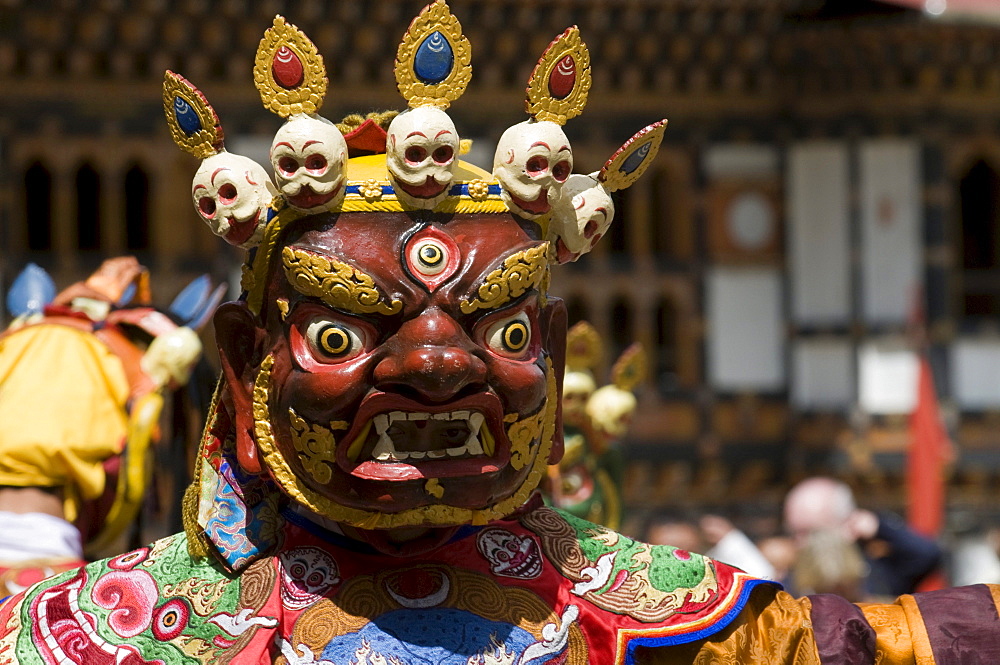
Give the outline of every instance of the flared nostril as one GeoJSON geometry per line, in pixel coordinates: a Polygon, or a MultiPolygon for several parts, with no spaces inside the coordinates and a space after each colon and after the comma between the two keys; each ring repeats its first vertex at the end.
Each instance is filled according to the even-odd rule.
{"type": "Polygon", "coordinates": [[[463,349],[456,347],[419,347],[403,354],[385,359],[375,369],[376,386],[383,390],[390,389],[394,386],[403,386],[431,402],[443,402],[466,390],[468,386],[485,383],[486,371],[485,362],[463,349]]]}

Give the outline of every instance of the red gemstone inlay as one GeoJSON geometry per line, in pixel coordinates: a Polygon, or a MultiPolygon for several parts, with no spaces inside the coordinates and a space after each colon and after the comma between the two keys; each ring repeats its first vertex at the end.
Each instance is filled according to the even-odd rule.
{"type": "Polygon", "coordinates": [[[567,53],[556,65],[552,70],[549,77],[548,85],[550,93],[557,99],[563,99],[571,93],[575,84],[576,76],[576,64],[573,56],[567,53]]]}
{"type": "Polygon", "coordinates": [[[275,82],[282,87],[286,89],[293,89],[299,86],[303,82],[304,76],[304,69],[301,61],[296,53],[286,46],[281,46],[276,52],[272,61],[272,74],[275,82]]]}

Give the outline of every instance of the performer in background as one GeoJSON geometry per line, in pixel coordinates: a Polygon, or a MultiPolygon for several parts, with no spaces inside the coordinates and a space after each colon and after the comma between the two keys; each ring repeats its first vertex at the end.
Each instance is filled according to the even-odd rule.
{"type": "Polygon", "coordinates": [[[561,124],[581,111],[589,86],[589,57],[575,27],[560,35],[545,51],[529,82],[527,121],[512,126],[499,140],[492,175],[458,160],[462,143],[445,109],[460,96],[470,78],[470,46],[443,0],[437,0],[410,25],[396,54],[396,78],[410,110],[336,125],[317,115],[327,84],[320,55],[302,33],[278,16],[260,44],[253,76],[266,106],[286,118],[271,147],[279,195],[273,199],[262,168],[225,151],[217,119],[205,100],[184,78],[168,73],[163,96],[174,139],[204,161],[192,189],[197,208],[214,230],[232,243],[252,247],[244,277],[245,297],[220,307],[214,319],[224,373],[185,504],[185,532],[42,583],[0,604],[0,663],[160,663],[399,664],[840,663],[993,662],[1000,653],[994,592],[983,586],[901,598],[896,604],[857,606],[836,597],[793,598],[771,583],[689,551],[641,543],[542,504],[535,487],[562,454],[560,412],[566,338],[566,308],[548,292],[550,266],[579,257],[604,233],[613,214],[610,192],[630,185],[653,159],[665,128],[663,121],[639,131],[596,174],[572,176],[573,154],[561,124]]]}
{"type": "Polygon", "coordinates": [[[52,281],[41,268],[31,265],[17,278],[8,294],[8,308],[16,317],[0,339],[0,591],[13,592],[55,572],[82,566],[84,553],[107,548],[132,525],[145,494],[149,471],[149,446],[159,438],[158,424],[165,394],[186,384],[203,348],[193,328],[205,323],[223,292],[212,293],[207,278],[192,283],[165,313],[152,307],[148,273],[133,256],[106,260],[89,278],[56,294],[52,281]]]}
{"type": "Polygon", "coordinates": [[[603,344],[596,330],[589,322],[582,321],[571,327],[567,335],[567,367],[563,382],[562,417],[565,453],[558,465],[552,465],[549,470],[546,497],[554,506],[592,522],[618,530],[622,519],[621,493],[624,465],[621,441],[627,433],[637,402],[633,392],[645,376],[646,357],[639,343],[631,344],[615,362],[611,370],[611,382],[598,388],[593,373],[603,354],[603,344]]]}

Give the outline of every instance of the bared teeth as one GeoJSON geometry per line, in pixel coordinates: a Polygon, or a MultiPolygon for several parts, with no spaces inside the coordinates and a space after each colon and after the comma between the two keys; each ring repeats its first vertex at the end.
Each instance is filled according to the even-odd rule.
{"type": "Polygon", "coordinates": [[[418,460],[483,456],[484,452],[482,436],[485,419],[482,413],[465,410],[458,410],[450,412],[432,414],[424,412],[412,412],[394,411],[374,416],[373,421],[378,439],[371,453],[371,458],[381,462],[417,461],[418,460]],[[463,421],[469,430],[469,436],[461,446],[425,451],[413,451],[397,450],[390,432],[393,428],[393,423],[397,421],[463,421]]]}

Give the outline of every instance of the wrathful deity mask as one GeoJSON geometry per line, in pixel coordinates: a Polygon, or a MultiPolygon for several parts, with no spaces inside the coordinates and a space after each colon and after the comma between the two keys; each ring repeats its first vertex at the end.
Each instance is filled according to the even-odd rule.
{"type": "Polygon", "coordinates": [[[379,513],[391,514],[394,526],[483,522],[510,512],[523,502],[561,450],[555,438],[558,407],[556,377],[562,375],[565,318],[561,301],[545,298],[547,247],[510,214],[431,216],[396,213],[345,213],[300,219],[288,231],[271,266],[259,321],[244,304],[223,307],[216,321],[228,384],[235,397],[234,419],[249,459],[261,452],[265,464],[285,490],[321,514],[360,526],[378,522],[379,513]],[[431,286],[440,266],[451,274],[438,287],[431,286]]]}
{"type": "MultiPolygon", "coordinates": [[[[410,109],[335,125],[318,114],[329,84],[321,55],[301,31],[277,16],[259,44],[253,78],[265,106],[285,120],[274,139],[270,156],[278,187],[254,174],[245,200],[271,200],[253,236],[236,237],[214,218],[205,217],[213,231],[232,243],[251,248],[243,274],[244,299],[220,308],[215,324],[225,378],[203,442],[195,485],[187,495],[186,527],[194,543],[206,537],[231,565],[242,565],[263,548],[276,503],[289,503],[312,518],[367,531],[483,524],[516,512],[562,452],[559,392],[564,372],[566,309],[546,293],[551,265],[577,259],[597,242],[614,215],[609,193],[631,184],[650,164],[662,138],[664,121],[635,134],[596,174],[572,177],[573,152],[562,125],[582,111],[590,88],[589,54],[574,26],[551,42],[531,74],[525,107],[530,118],[509,128],[499,141],[492,174],[459,160],[460,137],[446,109],[462,95],[471,78],[471,47],[444,1],[435,0],[410,24],[396,53],[395,80],[410,109]],[[284,498],[277,502],[261,484],[275,483],[284,498]],[[233,515],[245,515],[246,526],[232,525],[233,515]]],[[[181,76],[167,72],[163,103],[174,141],[204,162],[201,180],[224,154],[221,123],[205,97],[181,76]]]]}

